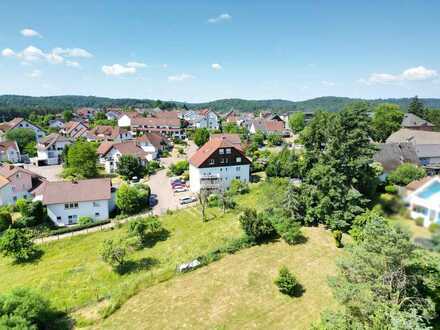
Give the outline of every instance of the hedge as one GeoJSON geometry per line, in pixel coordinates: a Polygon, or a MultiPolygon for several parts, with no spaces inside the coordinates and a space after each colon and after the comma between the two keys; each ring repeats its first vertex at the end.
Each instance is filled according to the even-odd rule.
{"type": "Polygon", "coordinates": [[[102,225],[107,224],[111,222],[110,220],[102,220],[104,221],[99,221],[88,224],[82,225],[76,225],[68,227],[64,227],[50,231],[47,235],[48,236],[58,235],[67,233],[74,232],[102,225]]]}

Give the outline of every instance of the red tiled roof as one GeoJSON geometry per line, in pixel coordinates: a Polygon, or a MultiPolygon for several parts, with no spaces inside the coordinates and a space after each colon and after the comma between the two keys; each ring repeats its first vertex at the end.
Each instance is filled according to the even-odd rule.
{"type": "Polygon", "coordinates": [[[238,148],[225,137],[221,137],[219,138],[215,138],[211,139],[206,143],[190,158],[189,162],[193,165],[197,167],[201,165],[215,152],[220,148],[233,148],[237,150],[243,157],[247,159],[247,158],[244,154],[240,148],[238,148]]]}
{"type": "Polygon", "coordinates": [[[111,180],[107,178],[103,179],[99,179],[81,180],[72,182],[68,181],[51,182],[47,182],[43,188],[35,190],[44,196],[42,201],[44,205],[74,202],[105,200],[111,199],[111,180]]]}
{"type": "Polygon", "coordinates": [[[242,149],[241,144],[241,139],[239,134],[233,133],[220,133],[216,134],[211,135],[211,139],[220,139],[224,138],[228,140],[230,142],[236,147],[242,149]]]}
{"type": "Polygon", "coordinates": [[[0,175],[4,176],[4,177],[8,178],[14,175],[18,172],[25,173],[30,175],[33,177],[40,177],[39,175],[33,172],[18,166],[11,165],[5,164],[0,164],[0,175]]]}
{"type": "Polygon", "coordinates": [[[148,142],[153,145],[156,149],[158,149],[164,144],[169,144],[169,143],[168,139],[161,135],[157,133],[146,133],[136,138],[136,141],[144,142],[142,141],[148,142]]]}
{"type": "Polygon", "coordinates": [[[141,147],[137,145],[136,141],[127,141],[123,142],[117,143],[106,142],[102,143],[99,147],[97,151],[98,154],[104,156],[113,148],[117,149],[121,154],[122,155],[130,155],[135,156],[140,158],[144,158],[148,155],[147,154],[141,147]]]}
{"type": "Polygon", "coordinates": [[[6,152],[8,148],[12,147],[14,149],[17,151],[19,151],[18,145],[17,145],[16,141],[2,141],[4,142],[0,142],[0,152],[6,152]]]}

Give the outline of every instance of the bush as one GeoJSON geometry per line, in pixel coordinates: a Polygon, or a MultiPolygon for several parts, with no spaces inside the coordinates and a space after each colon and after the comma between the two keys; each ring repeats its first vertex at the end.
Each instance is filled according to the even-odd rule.
{"type": "Polygon", "coordinates": [[[436,231],[438,232],[433,233],[432,237],[431,241],[432,239],[433,250],[437,252],[440,252],[440,231],[436,231]]]}
{"type": "Polygon", "coordinates": [[[26,230],[22,229],[18,229],[8,228],[3,234],[0,238],[0,250],[3,255],[8,257],[12,257],[17,262],[24,262],[32,260],[36,255],[38,251],[35,246],[29,234],[26,230]]]}
{"type": "Polygon", "coordinates": [[[423,227],[424,223],[424,218],[420,217],[417,217],[415,220],[416,225],[422,227],[423,227]]]}
{"type": "Polygon", "coordinates": [[[189,164],[187,160],[181,160],[174,164],[171,164],[170,168],[169,169],[169,174],[171,174],[173,176],[178,176],[182,175],[185,171],[189,170],[189,164]]]}
{"type": "Polygon", "coordinates": [[[249,184],[240,180],[236,179],[232,179],[229,188],[229,192],[234,195],[239,194],[244,194],[249,192],[249,184]]]}
{"type": "Polygon", "coordinates": [[[137,248],[141,248],[149,236],[155,234],[159,232],[163,229],[162,225],[157,216],[150,216],[148,217],[138,217],[128,222],[127,232],[129,237],[134,237],[137,239],[131,241],[133,247],[137,248]]]}
{"type": "Polygon", "coordinates": [[[125,244],[121,241],[116,242],[110,239],[106,240],[102,244],[100,254],[103,260],[110,265],[113,269],[117,271],[121,271],[124,265],[125,265],[127,252],[125,244]]]}
{"type": "Polygon", "coordinates": [[[341,248],[343,247],[342,238],[342,232],[339,230],[335,230],[334,232],[333,230],[333,235],[335,242],[337,248],[341,248]]]}
{"type": "Polygon", "coordinates": [[[59,235],[67,233],[74,232],[82,230],[89,228],[91,228],[110,223],[110,220],[105,220],[101,221],[98,221],[82,225],[77,225],[66,227],[59,228],[54,230],[51,230],[48,235],[48,236],[59,235]]]}
{"type": "Polygon", "coordinates": [[[255,209],[246,208],[240,216],[239,219],[241,225],[247,236],[251,239],[257,242],[268,238],[272,236],[275,232],[274,228],[267,214],[263,212],[258,215],[255,209]]]}
{"type": "Polygon", "coordinates": [[[149,189],[145,189],[142,185],[136,186],[131,186],[126,184],[122,184],[119,188],[116,193],[116,204],[123,214],[133,214],[138,212],[147,207],[149,203],[149,198],[150,194],[149,189]]]}
{"type": "Polygon", "coordinates": [[[393,171],[388,175],[387,181],[393,184],[402,186],[406,185],[415,180],[418,180],[426,176],[426,172],[424,168],[415,165],[410,163],[406,163],[399,166],[393,171]]]}
{"type": "Polygon", "coordinates": [[[220,196],[217,194],[210,194],[208,198],[208,206],[211,207],[218,207],[220,204],[220,196]]]}
{"type": "Polygon", "coordinates": [[[12,218],[10,213],[3,211],[1,212],[0,213],[0,232],[2,232],[8,229],[12,224],[12,218]]]}
{"type": "Polygon", "coordinates": [[[80,216],[78,222],[80,226],[81,224],[81,226],[93,224],[94,222],[92,218],[87,216],[80,216]]]}
{"type": "Polygon", "coordinates": [[[132,155],[122,155],[119,159],[117,166],[117,173],[121,176],[126,180],[130,180],[134,177],[142,178],[145,174],[146,170],[144,166],[140,162],[139,158],[132,155]]]}
{"type": "Polygon", "coordinates": [[[298,290],[298,282],[295,277],[288,269],[286,266],[282,266],[279,271],[278,277],[276,279],[274,283],[276,284],[279,289],[280,292],[287,295],[292,296],[296,295],[298,290]]]}
{"type": "Polygon", "coordinates": [[[57,321],[63,314],[55,310],[46,299],[28,289],[18,288],[7,294],[0,295],[0,329],[47,329],[57,321]]]}
{"type": "Polygon", "coordinates": [[[434,233],[440,231],[440,224],[438,223],[432,223],[428,228],[428,230],[432,233],[434,233]]]}
{"type": "Polygon", "coordinates": [[[304,237],[301,231],[301,225],[297,222],[289,218],[284,214],[282,210],[266,210],[270,215],[272,224],[278,234],[286,243],[291,244],[296,244],[302,241],[304,237]]]}
{"type": "Polygon", "coordinates": [[[398,188],[394,185],[390,184],[392,185],[389,185],[385,186],[385,192],[391,194],[397,194],[398,190],[398,188]]]}
{"type": "Polygon", "coordinates": [[[379,202],[383,209],[384,213],[389,215],[398,213],[403,208],[403,204],[399,196],[394,195],[387,193],[382,193],[379,198],[379,202]]]}

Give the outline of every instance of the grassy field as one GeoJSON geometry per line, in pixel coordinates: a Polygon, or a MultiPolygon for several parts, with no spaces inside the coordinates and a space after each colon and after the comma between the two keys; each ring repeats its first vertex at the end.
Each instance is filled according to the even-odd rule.
{"type": "Polygon", "coordinates": [[[97,329],[186,329],[307,329],[319,316],[324,309],[336,306],[327,282],[327,277],[335,272],[335,258],[343,251],[337,249],[329,232],[321,228],[304,228],[307,243],[293,246],[278,241],[250,248],[228,256],[208,266],[141,291],[129,300],[116,312],[103,322],[93,325],[97,329]],[[273,282],[281,265],[286,265],[297,277],[305,290],[301,297],[293,298],[280,294],[273,282]]]}

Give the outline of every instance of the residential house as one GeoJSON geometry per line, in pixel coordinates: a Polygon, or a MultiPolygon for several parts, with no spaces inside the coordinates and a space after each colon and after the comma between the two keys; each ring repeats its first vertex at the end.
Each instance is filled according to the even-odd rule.
{"type": "Polygon", "coordinates": [[[438,132],[403,128],[398,131],[391,134],[385,143],[400,143],[404,142],[411,143],[414,145],[416,152],[421,164],[426,168],[428,172],[432,174],[440,172],[440,132],[438,132]]]}
{"type": "Polygon", "coordinates": [[[426,227],[434,223],[440,224],[440,179],[437,175],[433,177],[426,177],[420,180],[412,182],[407,186],[407,195],[406,200],[409,206],[411,218],[415,219],[419,218],[423,218],[423,225],[426,227]]]}
{"type": "Polygon", "coordinates": [[[213,111],[209,109],[203,109],[198,111],[190,110],[184,113],[183,118],[190,123],[193,127],[198,128],[206,128],[216,130],[220,128],[218,115],[213,111]]]}
{"type": "Polygon", "coordinates": [[[431,123],[421,118],[414,114],[410,113],[406,113],[402,121],[401,126],[404,128],[416,130],[420,130],[431,131],[434,129],[434,125],[431,123]]]}
{"type": "Polygon", "coordinates": [[[73,140],[75,140],[82,137],[86,137],[87,131],[88,131],[88,127],[85,123],[78,121],[68,121],[70,122],[64,124],[64,126],[60,131],[61,134],[69,137],[73,140]]]}
{"type": "Polygon", "coordinates": [[[98,110],[94,108],[88,107],[83,107],[76,109],[74,113],[76,116],[82,119],[92,119],[95,115],[98,110]]]}
{"type": "Polygon", "coordinates": [[[251,134],[255,134],[257,131],[261,131],[263,133],[267,135],[270,134],[276,134],[284,136],[289,136],[289,132],[285,129],[285,126],[283,121],[274,120],[256,119],[251,122],[251,125],[249,129],[249,130],[251,134]]]}
{"type": "Polygon", "coordinates": [[[383,173],[380,178],[383,182],[390,172],[394,170],[400,165],[406,163],[410,163],[416,165],[420,165],[420,162],[414,144],[406,142],[399,143],[386,143],[379,145],[379,149],[374,156],[374,160],[382,165],[383,169],[383,173]]]}
{"type": "Polygon", "coordinates": [[[230,110],[229,112],[225,114],[223,118],[225,123],[228,123],[237,124],[240,118],[239,114],[234,111],[235,110],[230,110]]]}
{"type": "Polygon", "coordinates": [[[0,162],[4,162],[17,163],[21,161],[21,157],[19,148],[16,142],[17,141],[2,141],[4,142],[0,142],[0,162]]]}
{"type": "Polygon", "coordinates": [[[116,120],[116,121],[122,116],[122,112],[118,110],[107,110],[106,113],[106,118],[109,120],[116,120]]]}
{"type": "Polygon", "coordinates": [[[181,119],[177,118],[169,118],[163,117],[159,118],[155,117],[137,117],[132,119],[132,130],[138,134],[143,133],[158,133],[168,137],[177,138],[182,139],[186,137],[185,131],[182,125],[181,119]]]}
{"type": "Polygon", "coordinates": [[[228,188],[233,179],[237,179],[244,182],[249,182],[250,176],[250,166],[251,162],[245,155],[242,150],[228,140],[226,136],[218,138],[212,138],[205,144],[190,158],[189,163],[190,187],[191,191],[198,192],[201,190],[224,190],[228,188]]]}
{"type": "Polygon", "coordinates": [[[115,208],[114,196],[115,189],[112,188],[111,179],[95,179],[71,181],[47,182],[33,192],[35,196],[34,200],[41,200],[43,204],[47,207],[47,214],[54,224],[58,226],[64,226],[73,225],[77,223],[80,217],[89,217],[96,221],[100,221],[107,220],[111,211],[115,208]]]}
{"type": "Polygon", "coordinates": [[[114,127],[107,125],[99,125],[89,130],[86,134],[87,141],[110,141],[121,142],[131,140],[133,139],[133,135],[131,131],[125,128],[118,126],[114,127]]]}
{"type": "Polygon", "coordinates": [[[30,192],[38,186],[44,181],[44,178],[28,170],[18,166],[6,164],[0,164],[0,177],[7,179],[10,183],[11,195],[9,199],[8,199],[11,203],[15,203],[17,199],[30,197],[31,196],[30,192]]]}
{"type": "Polygon", "coordinates": [[[143,165],[147,164],[147,160],[148,153],[141,148],[136,141],[126,141],[124,142],[115,143],[113,142],[103,142],[98,148],[97,153],[99,157],[99,162],[104,166],[106,173],[114,173],[117,169],[118,163],[121,156],[126,155],[130,155],[138,158],[143,165]]]}
{"type": "Polygon", "coordinates": [[[13,199],[14,194],[13,194],[12,190],[12,186],[10,180],[2,176],[0,176],[0,206],[11,205],[15,203],[13,199]]]}
{"type": "Polygon", "coordinates": [[[118,119],[118,126],[121,127],[128,128],[133,126],[133,122],[132,124],[133,119],[138,117],[142,117],[142,115],[140,113],[136,112],[124,112],[118,119]]]}
{"type": "Polygon", "coordinates": [[[51,128],[62,129],[64,126],[64,121],[60,119],[56,119],[52,120],[49,120],[49,127],[51,128]]]}
{"type": "Polygon", "coordinates": [[[44,131],[42,129],[26,120],[22,118],[18,117],[17,117],[12,120],[8,122],[0,123],[0,140],[5,140],[5,136],[6,132],[12,129],[21,128],[25,128],[32,129],[35,133],[37,141],[38,140],[46,135],[44,131]]]}
{"type": "Polygon", "coordinates": [[[68,138],[57,133],[52,133],[45,137],[40,140],[37,145],[37,160],[38,166],[51,165],[56,165],[61,163],[62,155],[67,146],[71,144],[71,142],[68,138]]]}
{"type": "Polygon", "coordinates": [[[137,137],[136,140],[137,144],[147,153],[147,160],[149,161],[158,158],[161,152],[169,148],[170,144],[169,140],[165,137],[157,133],[145,133],[142,135],[137,137]]]}
{"type": "Polygon", "coordinates": [[[237,148],[241,150],[242,150],[241,139],[239,134],[235,133],[216,133],[218,134],[213,134],[210,136],[210,140],[217,139],[225,139],[229,141],[233,145],[237,148]]]}

